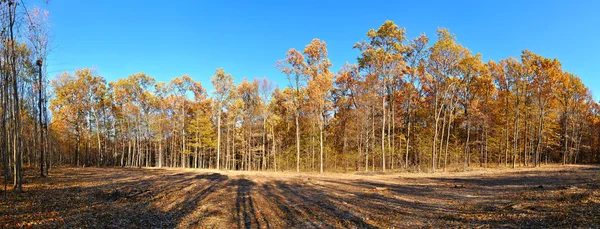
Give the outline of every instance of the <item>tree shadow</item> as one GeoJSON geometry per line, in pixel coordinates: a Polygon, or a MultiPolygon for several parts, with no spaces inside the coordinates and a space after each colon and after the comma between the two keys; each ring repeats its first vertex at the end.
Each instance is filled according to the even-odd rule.
{"type": "MultiPolygon", "coordinates": [[[[501,227],[548,227],[569,225],[558,223],[546,223],[538,220],[569,222],[582,227],[598,225],[588,224],[580,217],[564,214],[564,209],[554,209],[546,211],[530,208],[520,210],[505,206],[508,201],[523,201],[522,194],[536,193],[536,199],[524,199],[529,202],[542,201],[556,201],[554,196],[544,200],[544,191],[551,191],[563,185],[577,185],[578,192],[566,188],[567,200],[558,203],[565,208],[576,209],[581,203],[597,196],[591,196],[599,187],[592,184],[598,180],[597,170],[582,170],[564,173],[569,176],[563,177],[541,171],[514,172],[510,176],[492,177],[479,176],[469,177],[448,177],[426,178],[408,181],[335,179],[330,177],[322,177],[306,179],[270,179],[248,178],[243,175],[230,177],[219,173],[205,173],[201,171],[182,171],[106,168],[86,168],[84,173],[74,169],[61,170],[63,177],[52,177],[39,181],[41,185],[53,184],[24,192],[21,201],[40,201],[43,205],[33,204],[27,208],[0,210],[0,215],[11,215],[9,219],[36,219],[38,214],[45,217],[37,226],[45,228],[63,227],[68,228],[90,227],[97,228],[207,228],[367,228],[390,227],[475,227],[480,226],[501,227]],[[496,215],[496,218],[473,218],[483,216],[496,215]]],[[[600,205],[587,202],[583,216],[593,219],[598,217],[600,205]]]]}
{"type": "Polygon", "coordinates": [[[256,183],[247,179],[238,179],[231,181],[229,185],[236,187],[235,218],[238,228],[261,228],[260,221],[264,221],[266,228],[270,228],[269,221],[265,218],[258,218],[257,210],[254,201],[252,197],[252,190],[256,185],[256,183]]]}
{"type": "MultiPolygon", "coordinates": [[[[14,216],[18,218],[37,212],[46,212],[50,210],[58,212],[57,220],[48,222],[39,226],[43,228],[62,227],[72,228],[83,227],[120,228],[170,228],[185,227],[202,223],[200,218],[185,219],[197,210],[204,202],[207,197],[225,186],[229,176],[216,173],[208,174],[186,173],[175,176],[164,176],[160,173],[153,175],[146,179],[130,180],[118,182],[108,182],[100,183],[102,175],[92,174],[86,176],[77,176],[81,182],[100,182],[99,184],[82,187],[76,186],[43,190],[40,194],[39,198],[45,201],[44,205],[40,205],[27,211],[23,211],[14,216]],[[59,193],[60,199],[53,198],[52,194],[59,193]]],[[[122,175],[135,175],[128,172],[104,175],[104,181],[112,179],[120,180],[122,175]]],[[[216,214],[218,212],[207,212],[204,217],[216,214]]]]}
{"type": "Polygon", "coordinates": [[[263,185],[261,190],[271,205],[276,206],[283,215],[282,216],[289,227],[331,227],[335,228],[339,227],[352,228],[374,228],[376,227],[368,223],[358,216],[354,214],[348,209],[343,208],[342,200],[338,199],[323,191],[313,187],[279,181],[275,181],[263,185]]]}

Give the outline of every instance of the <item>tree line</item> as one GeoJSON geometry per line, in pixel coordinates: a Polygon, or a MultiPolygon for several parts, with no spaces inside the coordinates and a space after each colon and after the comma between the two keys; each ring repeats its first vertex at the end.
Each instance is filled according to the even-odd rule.
{"type": "Polygon", "coordinates": [[[206,168],[233,170],[312,171],[390,171],[409,170],[434,172],[469,168],[473,166],[488,167],[538,166],[548,163],[596,163],[600,161],[600,107],[579,77],[563,70],[559,61],[524,50],[518,58],[484,62],[481,56],[458,43],[455,35],[442,28],[437,31],[437,40],[433,42],[424,34],[412,39],[406,37],[404,28],[399,28],[393,21],[385,21],[379,28],[368,30],[365,39],[353,45],[360,53],[355,64],[346,63],[335,73],[328,57],[327,43],[315,38],[301,50],[290,48],[275,65],[288,79],[287,87],[279,88],[266,78],[244,79],[236,86],[232,75],[218,68],[211,78],[214,92],[209,95],[203,85],[187,75],[174,78],[169,82],[159,82],[149,75],[138,73],[110,82],[89,68],[61,74],[50,82],[50,102],[51,120],[46,119],[43,68],[36,68],[32,60],[43,60],[32,45],[4,43],[4,54],[14,60],[2,63],[3,83],[2,103],[4,136],[2,143],[5,174],[9,164],[22,161],[41,168],[56,165],[206,168]],[[22,153],[25,157],[9,157],[7,152],[22,153]]]}
{"type": "Polygon", "coordinates": [[[409,40],[405,35],[406,30],[387,20],[381,27],[368,31],[366,39],[353,46],[361,52],[356,64],[346,64],[335,74],[328,58],[327,43],[315,38],[302,50],[290,49],[275,66],[288,77],[289,85],[281,90],[267,79],[244,80],[238,85],[233,84],[233,77],[223,69],[217,69],[211,79],[215,92],[209,96],[203,86],[187,74],[167,82],[159,82],[144,73],[138,73],[111,83],[89,69],[64,74],[52,81],[55,96],[49,105],[53,115],[52,130],[56,135],[59,157],[57,163],[78,165],[143,166],[228,169],[232,170],[361,171],[411,169],[432,171],[447,170],[448,165],[465,168],[471,166],[538,166],[543,163],[589,163],[598,161],[599,108],[589,91],[577,76],[562,70],[560,61],[540,56],[525,49],[518,58],[484,62],[482,56],[461,45],[447,29],[439,29],[436,42],[430,45],[429,39],[425,34],[409,40]]]}

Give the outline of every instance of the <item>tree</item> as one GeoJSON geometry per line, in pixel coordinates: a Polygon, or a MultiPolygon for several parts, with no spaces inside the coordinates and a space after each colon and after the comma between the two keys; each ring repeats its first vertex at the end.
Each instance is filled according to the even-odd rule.
{"type": "MultiPolygon", "coordinates": [[[[488,72],[487,66],[482,63],[481,55],[472,55],[467,51],[465,51],[458,65],[460,81],[460,100],[464,109],[466,128],[466,136],[464,153],[465,163],[465,167],[470,166],[471,150],[470,142],[473,114],[480,114],[476,107],[474,107],[474,102],[482,97],[487,87],[482,87],[481,83],[482,79],[488,72]]],[[[456,50],[459,52],[462,50],[456,50]]]]}
{"type": "MultiPolygon", "coordinates": [[[[538,115],[537,146],[536,144],[535,151],[534,166],[537,166],[539,162],[539,151],[541,151],[544,127],[545,118],[547,114],[547,110],[555,95],[551,86],[557,84],[558,77],[562,74],[561,70],[561,64],[555,59],[553,60],[542,57],[525,50],[522,55],[522,61],[528,73],[533,75],[533,93],[536,100],[538,115]]],[[[565,88],[567,94],[569,89],[565,88]]]]}
{"type": "Polygon", "coordinates": [[[211,80],[215,89],[215,97],[217,113],[216,112],[217,120],[217,159],[216,168],[219,169],[220,163],[221,136],[221,116],[223,107],[226,100],[233,89],[233,79],[230,74],[226,74],[222,68],[219,68],[215,73],[215,75],[211,77],[211,80]]]}
{"type": "MultiPolygon", "coordinates": [[[[269,118],[271,112],[268,106],[270,102],[270,98],[273,88],[273,84],[274,83],[270,82],[266,77],[262,79],[255,79],[255,84],[257,84],[261,102],[259,109],[262,117],[263,123],[262,145],[262,149],[261,162],[262,160],[261,169],[264,170],[267,168],[267,161],[265,155],[266,155],[267,141],[268,134],[267,131],[267,121],[269,118]]],[[[274,166],[275,168],[275,163],[274,166]]]]}
{"type": "Polygon", "coordinates": [[[292,100],[296,130],[296,172],[300,172],[300,128],[299,124],[300,108],[303,97],[301,90],[304,86],[306,80],[305,71],[306,65],[304,61],[304,56],[299,52],[293,48],[286,53],[287,57],[286,59],[278,61],[276,66],[280,69],[282,73],[286,74],[291,88],[293,93],[292,100]]]}
{"type": "Polygon", "coordinates": [[[319,120],[320,152],[320,173],[323,173],[323,134],[325,126],[325,121],[330,105],[330,101],[328,98],[333,87],[332,83],[333,79],[333,75],[328,68],[332,65],[327,58],[327,54],[326,43],[321,41],[318,39],[314,39],[304,50],[304,54],[306,55],[306,63],[305,74],[308,75],[310,80],[307,88],[309,100],[319,120]]]}
{"type": "Polygon", "coordinates": [[[426,60],[425,58],[429,55],[427,47],[429,39],[423,34],[416,38],[409,44],[409,48],[406,54],[406,58],[409,69],[407,76],[408,78],[405,82],[404,86],[406,98],[406,113],[407,117],[406,120],[405,151],[404,168],[406,169],[409,163],[409,151],[411,144],[411,132],[414,119],[414,111],[416,103],[421,99],[419,86],[417,83],[418,69],[423,69],[426,60]]]}
{"type": "Polygon", "coordinates": [[[47,113],[45,99],[46,93],[44,85],[45,81],[44,77],[46,59],[49,43],[49,29],[50,27],[48,18],[49,12],[39,8],[34,8],[31,13],[26,14],[27,18],[26,29],[26,36],[29,41],[34,52],[34,56],[38,74],[37,84],[38,98],[38,121],[40,130],[39,134],[40,140],[39,148],[40,152],[39,158],[40,172],[40,177],[45,177],[48,172],[44,170],[45,158],[45,154],[47,139],[47,130],[48,132],[46,121],[47,120],[46,113],[47,113]]]}
{"type": "MultiPolygon", "coordinates": [[[[450,90],[456,85],[456,81],[452,79],[458,76],[459,66],[460,61],[468,54],[467,50],[460,45],[456,43],[455,36],[446,29],[438,29],[438,41],[430,49],[430,55],[428,59],[427,73],[423,79],[422,82],[432,98],[430,98],[434,108],[433,115],[433,121],[432,160],[432,172],[436,171],[436,159],[437,146],[436,144],[440,131],[438,127],[442,112],[450,99],[450,90]]],[[[468,159],[465,155],[465,163],[468,159]]]]}
{"type": "Polygon", "coordinates": [[[380,79],[380,90],[382,114],[381,137],[382,169],[384,172],[386,167],[385,152],[385,135],[386,113],[386,93],[390,95],[390,86],[393,82],[394,74],[399,74],[393,70],[403,70],[407,67],[404,58],[404,52],[406,52],[406,48],[403,44],[405,37],[405,28],[400,29],[393,21],[386,20],[377,30],[372,29],[367,33],[368,41],[359,42],[353,46],[361,51],[361,55],[358,59],[360,69],[368,69],[380,79]]]}
{"type": "MultiPolygon", "coordinates": [[[[347,151],[348,145],[348,135],[352,118],[359,116],[359,112],[352,112],[358,109],[356,94],[357,86],[357,80],[360,80],[360,74],[357,65],[351,65],[346,63],[336,75],[334,83],[335,87],[333,91],[333,108],[335,112],[335,118],[341,123],[339,124],[342,140],[342,152],[345,157],[344,170],[348,171],[349,156],[347,151]]],[[[357,161],[360,156],[361,155],[357,155],[357,161]]],[[[356,161],[358,171],[358,160],[357,163],[356,161]]]]}
{"type": "Polygon", "coordinates": [[[513,120],[513,142],[512,157],[511,159],[512,163],[512,167],[515,168],[516,164],[517,154],[518,150],[519,130],[519,125],[521,104],[523,99],[524,93],[523,83],[525,79],[524,68],[522,64],[518,60],[514,58],[509,58],[505,63],[505,72],[508,83],[509,82],[513,97],[513,109],[514,113],[513,120]]]}

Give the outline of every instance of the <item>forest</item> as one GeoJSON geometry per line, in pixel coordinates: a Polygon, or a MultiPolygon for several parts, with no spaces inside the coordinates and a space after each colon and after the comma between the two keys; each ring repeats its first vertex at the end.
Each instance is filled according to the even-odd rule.
{"type": "Polygon", "coordinates": [[[20,9],[9,1],[3,3],[2,60],[1,64],[2,132],[1,142],[4,174],[13,179],[16,188],[21,183],[23,166],[38,168],[42,177],[54,166],[67,165],[82,167],[98,166],[209,168],[228,170],[257,170],[309,172],[374,171],[457,171],[472,167],[534,167],[550,163],[571,164],[600,162],[600,107],[578,75],[563,70],[559,59],[540,56],[525,49],[517,57],[485,62],[480,53],[474,53],[459,43],[456,36],[444,28],[439,28],[433,42],[425,33],[415,38],[406,38],[405,29],[388,20],[378,27],[367,31],[363,40],[350,47],[361,51],[357,58],[335,70],[328,58],[327,42],[315,38],[303,48],[291,48],[272,63],[290,83],[282,88],[266,78],[245,79],[235,86],[233,76],[219,67],[212,76],[179,76],[168,82],[160,82],[141,72],[109,82],[90,67],[62,73],[51,79],[44,71],[48,46],[47,12],[36,8],[25,14],[14,13],[20,9]],[[210,77],[215,92],[210,93],[193,77],[210,77]]]}
{"type": "MultiPolygon", "coordinates": [[[[266,78],[244,79],[236,86],[232,75],[219,67],[211,78],[214,93],[208,94],[205,87],[188,75],[173,78],[170,82],[160,82],[141,72],[110,83],[89,68],[64,73],[51,81],[49,141],[57,143],[50,151],[50,164],[69,164],[77,166],[109,166],[211,168],[232,170],[359,171],[392,171],[410,169],[422,171],[446,171],[447,167],[494,166],[537,166],[543,163],[592,163],[598,161],[599,111],[591,93],[575,74],[563,71],[559,61],[524,50],[518,58],[484,62],[481,54],[475,54],[461,45],[448,29],[439,29],[436,42],[431,44],[425,34],[413,39],[405,38],[405,30],[391,21],[386,21],[379,28],[368,31],[365,39],[352,47],[361,51],[356,64],[346,64],[335,73],[329,60],[326,42],[315,38],[301,50],[290,48],[274,66],[287,76],[289,85],[280,89],[266,78]]],[[[24,134],[37,135],[35,123],[31,118],[23,122],[32,124],[24,134]]],[[[36,161],[35,150],[27,150],[25,162],[36,161]]],[[[27,145],[36,146],[32,139],[27,145]]],[[[36,114],[36,110],[23,112],[36,114]]]]}
{"type": "Polygon", "coordinates": [[[489,60],[465,47],[449,29],[439,28],[434,36],[407,37],[405,28],[388,19],[364,32],[350,49],[360,54],[342,66],[332,66],[326,41],[316,38],[306,41],[306,46],[283,50],[273,66],[281,75],[250,79],[234,76],[225,69],[217,67],[212,75],[182,75],[163,82],[141,71],[110,82],[94,67],[61,72],[52,77],[48,70],[49,54],[52,49],[52,25],[49,11],[28,1],[0,0],[0,152],[4,187],[0,192],[0,227],[5,228],[139,228],[278,228],[511,227],[575,227],[592,228],[600,226],[600,166],[600,105],[579,76],[564,69],[558,58],[541,56],[527,49],[507,59],[489,60]],[[286,85],[275,84],[274,77],[285,77],[286,85]],[[201,80],[209,78],[212,85],[202,85],[201,80]]]}

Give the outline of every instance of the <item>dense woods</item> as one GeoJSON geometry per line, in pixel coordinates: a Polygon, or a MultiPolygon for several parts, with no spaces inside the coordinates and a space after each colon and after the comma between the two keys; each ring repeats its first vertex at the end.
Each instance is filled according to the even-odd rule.
{"type": "Polygon", "coordinates": [[[11,179],[16,189],[21,187],[23,165],[37,167],[43,177],[53,165],[208,168],[231,170],[314,171],[393,171],[404,170],[433,172],[462,169],[474,166],[487,167],[539,166],[548,163],[596,163],[600,161],[600,107],[589,90],[575,74],[564,71],[559,60],[541,56],[526,50],[512,58],[485,62],[482,55],[465,48],[448,29],[439,29],[434,40],[423,34],[415,38],[406,38],[405,29],[388,20],[378,28],[367,31],[366,36],[352,48],[361,51],[355,62],[333,67],[328,57],[327,42],[315,38],[302,49],[291,48],[273,63],[289,81],[285,88],[265,78],[244,79],[237,85],[226,69],[216,69],[213,76],[179,76],[168,82],[160,82],[141,72],[110,82],[93,70],[87,68],[60,74],[49,81],[45,68],[48,39],[47,12],[10,1],[1,1],[2,19],[0,75],[1,115],[1,145],[5,184],[11,179]],[[210,93],[195,77],[210,77],[214,90],[210,93]]]}

